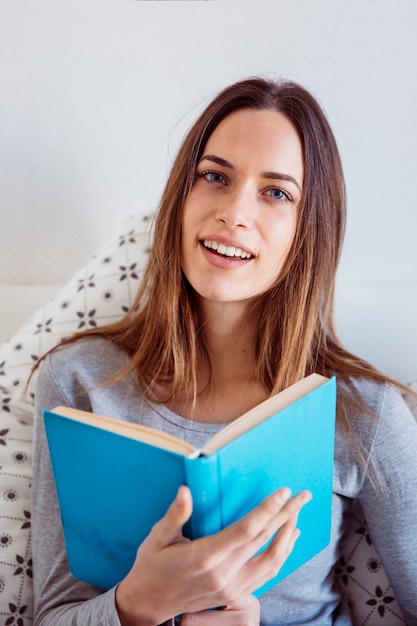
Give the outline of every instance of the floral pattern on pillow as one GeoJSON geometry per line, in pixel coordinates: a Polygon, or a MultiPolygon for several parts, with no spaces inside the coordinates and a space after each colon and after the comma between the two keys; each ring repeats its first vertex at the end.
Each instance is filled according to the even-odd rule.
{"type": "Polygon", "coordinates": [[[30,499],[32,448],[32,413],[27,407],[2,390],[0,394],[0,559],[0,624],[16,624],[16,626],[23,626],[32,622],[32,565],[30,547],[30,499]]]}
{"type": "Polygon", "coordinates": [[[364,516],[359,505],[355,504],[346,532],[344,540],[340,548],[340,555],[335,570],[339,586],[343,595],[343,599],[349,610],[354,624],[359,626],[398,626],[406,623],[388,578],[369,534],[364,516]]]}

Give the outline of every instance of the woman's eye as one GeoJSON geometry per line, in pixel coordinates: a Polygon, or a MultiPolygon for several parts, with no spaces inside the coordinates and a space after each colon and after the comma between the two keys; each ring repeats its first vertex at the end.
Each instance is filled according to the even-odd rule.
{"type": "Polygon", "coordinates": [[[272,188],[268,190],[267,189],[268,196],[269,194],[272,199],[279,201],[291,201],[292,199],[290,195],[288,193],[281,189],[277,188],[272,188]]]}
{"type": "Polygon", "coordinates": [[[219,184],[224,184],[225,180],[225,176],[218,172],[209,171],[199,172],[199,177],[202,178],[206,180],[210,183],[219,184]]]}

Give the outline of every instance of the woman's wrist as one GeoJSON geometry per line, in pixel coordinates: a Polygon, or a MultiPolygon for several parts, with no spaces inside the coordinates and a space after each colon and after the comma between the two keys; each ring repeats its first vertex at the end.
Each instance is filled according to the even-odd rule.
{"type": "MultiPolygon", "coordinates": [[[[129,593],[127,586],[121,582],[116,589],[115,597],[116,609],[120,620],[121,626],[159,626],[159,621],[154,619],[154,617],[146,614],[146,610],[136,595],[134,598],[129,593]]],[[[171,621],[169,620],[166,624],[171,625],[171,621]]]]}

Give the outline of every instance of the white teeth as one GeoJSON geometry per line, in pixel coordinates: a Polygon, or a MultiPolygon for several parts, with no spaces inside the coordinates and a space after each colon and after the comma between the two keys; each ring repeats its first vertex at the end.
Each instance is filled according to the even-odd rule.
{"type": "Polygon", "coordinates": [[[230,246],[210,240],[204,240],[203,244],[206,248],[214,250],[221,254],[225,256],[242,258],[243,259],[248,259],[252,256],[247,252],[238,247],[230,246]]]}

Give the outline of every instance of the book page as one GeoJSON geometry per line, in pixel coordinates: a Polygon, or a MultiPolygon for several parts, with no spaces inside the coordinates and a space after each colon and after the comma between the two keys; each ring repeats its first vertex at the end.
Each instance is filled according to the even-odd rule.
{"type": "Polygon", "coordinates": [[[195,449],[192,445],[170,434],[138,424],[133,423],[68,407],[60,406],[51,411],[62,416],[124,436],[187,456],[193,453],[195,449]]]}

